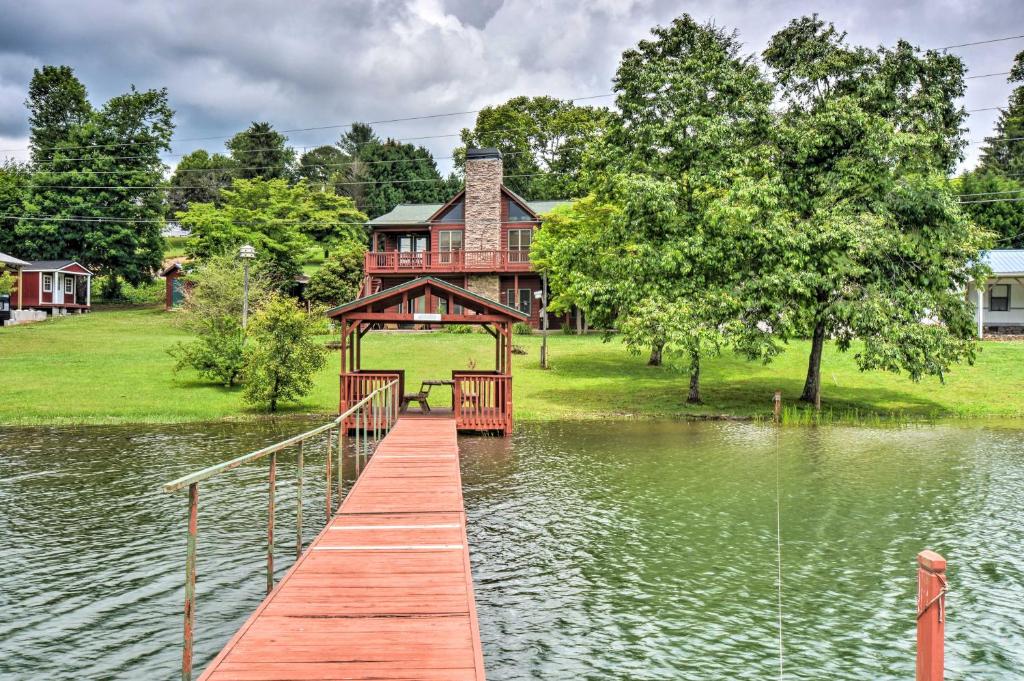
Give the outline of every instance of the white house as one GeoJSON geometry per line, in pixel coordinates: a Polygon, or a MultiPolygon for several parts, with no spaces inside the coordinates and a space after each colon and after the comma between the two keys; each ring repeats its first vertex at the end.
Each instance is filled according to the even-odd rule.
{"type": "Polygon", "coordinates": [[[969,285],[967,293],[968,299],[974,303],[979,339],[987,333],[1024,334],[1024,249],[1008,250],[990,250],[983,255],[983,261],[992,269],[992,276],[980,287],[973,282],[969,285]]]}

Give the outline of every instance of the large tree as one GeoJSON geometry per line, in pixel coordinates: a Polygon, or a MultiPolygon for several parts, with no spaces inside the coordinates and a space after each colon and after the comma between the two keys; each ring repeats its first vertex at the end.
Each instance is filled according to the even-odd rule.
{"type": "Polygon", "coordinates": [[[498,106],[486,107],[480,111],[472,129],[464,128],[461,133],[463,146],[455,151],[456,167],[464,168],[466,147],[497,147],[503,154],[505,184],[514,191],[532,200],[578,197],[586,193],[581,176],[581,171],[586,144],[602,134],[608,118],[608,109],[574,105],[573,101],[544,96],[534,97],[518,96],[498,106]]]}
{"type": "Polygon", "coordinates": [[[988,242],[988,234],[972,225],[959,207],[946,179],[961,155],[964,112],[955,99],[963,93],[964,66],[956,56],[918,50],[901,41],[894,49],[871,50],[847,45],[844,34],[814,16],[796,19],[772,38],[763,58],[773,73],[784,109],[774,129],[773,164],[761,177],[733,187],[747,232],[747,252],[756,252],[761,265],[744,280],[745,299],[758,301],[758,317],[769,319],[780,338],[807,334],[812,342],[802,400],[820,404],[822,352],[826,338],[834,338],[841,351],[860,341],[856,359],[860,368],[906,372],[913,380],[925,375],[941,376],[956,362],[974,359],[972,310],[962,293],[969,280],[982,274],[977,254],[988,242]]]}
{"type": "Polygon", "coordinates": [[[360,170],[353,179],[342,182],[338,186],[359,188],[364,197],[361,209],[372,218],[386,213],[400,203],[441,203],[455,194],[460,188],[455,180],[441,177],[431,153],[423,147],[388,139],[383,142],[370,142],[358,147],[358,158],[362,163],[360,170]]]}
{"type": "Polygon", "coordinates": [[[314,241],[329,245],[348,243],[365,244],[364,215],[355,210],[351,200],[309,187],[304,181],[291,186],[283,179],[270,180],[258,179],[236,180],[230,189],[223,190],[221,204],[195,203],[178,215],[182,225],[190,229],[193,235],[186,244],[190,257],[202,259],[215,255],[234,252],[242,245],[248,243],[256,248],[257,256],[279,285],[284,285],[301,272],[300,263],[307,250],[314,241]]]}
{"type": "Polygon", "coordinates": [[[953,188],[960,196],[961,204],[964,210],[978,226],[991,231],[995,234],[995,243],[998,248],[1024,248],[1024,183],[1024,177],[1007,177],[996,171],[979,169],[965,173],[954,181],[953,188]]]}
{"type": "Polygon", "coordinates": [[[349,161],[348,155],[338,147],[329,145],[323,145],[312,149],[302,155],[299,160],[296,172],[298,177],[306,180],[309,184],[323,188],[332,187],[332,177],[344,169],[349,161]]]}
{"type": "Polygon", "coordinates": [[[171,214],[186,210],[191,203],[219,203],[221,190],[231,185],[237,164],[233,159],[218,153],[211,154],[205,150],[199,149],[183,156],[180,160],[170,180],[170,187],[168,193],[168,207],[171,214]]]}
{"type": "MultiPolygon", "coordinates": [[[[98,272],[137,283],[148,279],[161,263],[163,245],[160,233],[164,210],[163,194],[159,189],[165,168],[159,154],[169,150],[173,126],[173,112],[168,103],[166,90],[137,91],[133,86],[128,93],[112,98],[101,109],[91,112],[87,119],[67,128],[63,138],[47,147],[46,160],[35,162],[33,184],[26,201],[25,215],[16,229],[26,257],[41,259],[69,258],[77,260],[98,272]]],[[[30,110],[47,109],[50,105],[30,100],[30,110]]],[[[46,78],[41,71],[36,78],[46,78]]],[[[55,139],[47,132],[45,138],[55,139]]]]}
{"type": "Polygon", "coordinates": [[[1018,84],[1011,93],[1007,107],[1001,111],[995,126],[994,134],[988,138],[982,152],[980,166],[982,170],[995,172],[1005,175],[1016,177],[1024,177],[1024,120],[1024,51],[1020,51],[1016,56],[1007,81],[1018,84]]]}
{"type": "Polygon", "coordinates": [[[756,324],[732,324],[740,315],[733,290],[744,271],[743,255],[709,215],[728,187],[730,174],[737,171],[769,132],[771,88],[749,56],[743,56],[737,36],[713,25],[701,25],[685,14],[624,54],[615,78],[617,113],[610,116],[604,140],[594,148],[590,161],[596,196],[552,217],[540,233],[535,249],[539,266],[549,272],[557,302],[579,304],[597,326],[618,324],[630,350],[651,349],[651,364],[658,364],[663,351],[681,357],[692,378],[688,401],[699,402],[700,358],[715,352],[726,342],[751,351],[764,345],[737,336],[763,335],[756,324]]]}
{"type": "Polygon", "coordinates": [[[8,160],[0,164],[0,251],[17,256],[21,250],[18,235],[16,231],[19,218],[22,214],[31,183],[31,171],[29,165],[8,160]]]}
{"type": "Polygon", "coordinates": [[[39,164],[50,160],[55,147],[66,143],[74,130],[89,120],[92,114],[92,109],[85,86],[75,77],[72,67],[47,65],[35,70],[29,86],[28,98],[25,103],[29,110],[30,146],[33,162],[39,164]]]}
{"type": "Polygon", "coordinates": [[[286,179],[292,177],[295,158],[295,150],[287,145],[287,137],[275,130],[269,122],[253,122],[247,129],[234,135],[225,144],[237,166],[235,177],[246,179],[261,177],[265,179],[286,179]]]}

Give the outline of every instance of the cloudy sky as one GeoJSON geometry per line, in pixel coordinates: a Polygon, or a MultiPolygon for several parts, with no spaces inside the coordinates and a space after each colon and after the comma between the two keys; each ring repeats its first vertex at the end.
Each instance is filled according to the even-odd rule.
{"type": "MultiPolygon", "coordinates": [[[[771,34],[792,18],[815,10],[848,32],[851,42],[875,46],[904,38],[923,47],[938,47],[1024,33],[1024,3],[1017,0],[978,1],[822,0],[815,2],[742,2],[727,0],[697,3],[660,0],[370,0],[240,1],[192,2],[93,0],[0,0],[0,140],[1,156],[26,157],[27,127],[24,100],[33,69],[45,64],[71,64],[97,104],[135,84],[139,88],[167,87],[177,115],[175,155],[197,148],[223,149],[223,138],[257,120],[270,120],[280,129],[338,126],[320,130],[289,133],[290,142],[299,148],[334,142],[345,123],[469,111],[521,94],[548,94],[568,98],[607,94],[621,52],[646,36],[650,28],[683,12],[738,30],[750,52],[760,52],[771,34]]],[[[473,124],[472,114],[375,125],[380,134],[401,138],[450,135],[422,141],[445,168],[459,128],[473,124]]],[[[1007,71],[1015,53],[1024,48],[1024,39],[956,49],[974,76],[1007,71]]],[[[964,105],[970,110],[1004,105],[1009,89],[1004,76],[971,79],[964,105]]],[[[972,113],[969,140],[988,135],[997,111],[972,113]]],[[[978,145],[969,147],[970,165],[978,145]]],[[[592,103],[612,103],[609,97],[592,103]]]]}

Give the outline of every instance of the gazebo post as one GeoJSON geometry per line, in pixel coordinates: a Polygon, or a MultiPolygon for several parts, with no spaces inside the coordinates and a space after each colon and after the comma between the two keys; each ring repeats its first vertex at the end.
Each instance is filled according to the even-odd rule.
{"type": "Polygon", "coordinates": [[[362,334],[361,332],[362,322],[357,321],[354,330],[355,357],[354,366],[356,371],[361,370],[361,342],[362,334]]]}
{"type": "Polygon", "coordinates": [[[512,349],[512,325],[507,323],[505,325],[507,338],[506,347],[506,354],[504,372],[507,375],[511,375],[512,349]]]}

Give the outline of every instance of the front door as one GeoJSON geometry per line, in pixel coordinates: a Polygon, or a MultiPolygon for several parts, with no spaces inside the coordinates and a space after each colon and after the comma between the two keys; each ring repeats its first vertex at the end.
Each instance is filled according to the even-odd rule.
{"type": "Polygon", "coordinates": [[[412,234],[401,235],[398,239],[399,261],[399,267],[414,268],[423,268],[423,253],[428,249],[428,239],[427,235],[412,234]]]}

